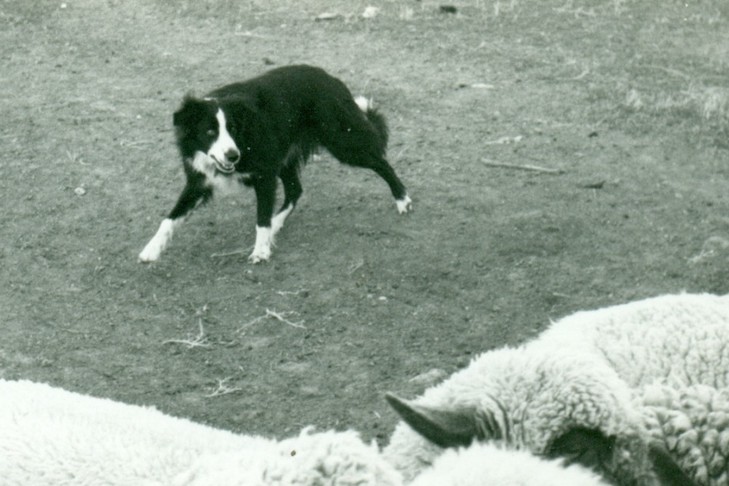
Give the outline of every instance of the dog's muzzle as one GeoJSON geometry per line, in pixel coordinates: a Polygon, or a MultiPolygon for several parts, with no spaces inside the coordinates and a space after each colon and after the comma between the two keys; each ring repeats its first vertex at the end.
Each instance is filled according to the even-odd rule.
{"type": "Polygon", "coordinates": [[[236,163],[240,160],[240,153],[236,150],[228,150],[225,154],[224,160],[219,160],[216,156],[211,156],[215,164],[217,170],[223,173],[229,174],[235,171],[235,167],[236,163]]]}

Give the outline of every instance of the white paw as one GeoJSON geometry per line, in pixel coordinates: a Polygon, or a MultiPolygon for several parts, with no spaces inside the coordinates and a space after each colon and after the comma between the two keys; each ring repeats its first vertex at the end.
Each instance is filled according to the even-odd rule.
{"type": "Polygon", "coordinates": [[[180,219],[174,220],[167,218],[162,221],[157,232],[140,253],[138,257],[139,262],[146,263],[157,261],[172,237],[175,227],[179,225],[181,221],[180,219]]]}
{"type": "Polygon", "coordinates": [[[158,260],[162,252],[162,248],[153,240],[148,243],[138,256],[138,261],[142,263],[148,263],[153,262],[158,260]]]}
{"type": "Polygon", "coordinates": [[[397,208],[399,214],[404,214],[412,211],[412,202],[411,198],[407,195],[406,195],[401,199],[396,200],[396,204],[397,208]]]}
{"type": "Polygon", "coordinates": [[[253,263],[259,263],[264,261],[268,261],[271,255],[271,249],[273,245],[273,233],[271,227],[262,227],[256,226],[256,239],[253,252],[249,257],[249,261],[253,263]]]}
{"type": "Polygon", "coordinates": [[[255,264],[268,261],[270,259],[271,253],[270,249],[264,251],[262,250],[254,251],[248,258],[251,263],[255,264]]]}

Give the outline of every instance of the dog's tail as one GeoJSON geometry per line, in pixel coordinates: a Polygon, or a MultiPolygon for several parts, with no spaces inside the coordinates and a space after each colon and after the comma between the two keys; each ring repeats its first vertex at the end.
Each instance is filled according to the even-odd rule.
{"type": "Polygon", "coordinates": [[[363,111],[370,122],[375,128],[383,142],[383,147],[386,147],[389,139],[389,131],[384,116],[381,114],[373,107],[372,100],[362,96],[358,96],[354,99],[361,111],[363,111]]]}

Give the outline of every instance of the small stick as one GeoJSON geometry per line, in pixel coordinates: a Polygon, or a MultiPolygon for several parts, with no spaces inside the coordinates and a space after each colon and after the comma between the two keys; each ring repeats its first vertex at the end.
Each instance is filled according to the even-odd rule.
{"type": "Polygon", "coordinates": [[[238,387],[230,387],[225,384],[230,378],[230,377],[222,379],[217,379],[218,383],[217,388],[210,393],[204,396],[207,398],[211,398],[237,392],[242,391],[242,389],[238,387]]]}
{"type": "Polygon", "coordinates": [[[582,73],[574,77],[570,78],[567,79],[572,80],[579,80],[583,78],[589,74],[590,73],[590,69],[589,68],[585,68],[582,73]]]}
{"type": "Polygon", "coordinates": [[[239,328],[238,331],[240,333],[244,331],[250,327],[263,320],[269,318],[273,318],[277,320],[293,327],[303,329],[307,328],[303,325],[304,321],[293,322],[285,318],[284,314],[290,314],[291,312],[284,313],[280,313],[274,310],[273,311],[267,308],[265,315],[256,318],[250,321],[239,328]]]}
{"type": "Polygon", "coordinates": [[[216,258],[232,256],[243,254],[247,253],[249,251],[246,249],[239,249],[241,250],[236,250],[228,252],[219,253],[215,253],[211,254],[211,258],[216,258]]]}
{"type": "Polygon", "coordinates": [[[562,174],[566,171],[560,169],[547,168],[533,165],[521,165],[505,163],[490,161],[486,159],[482,159],[482,161],[485,165],[489,167],[506,168],[520,170],[531,171],[543,173],[554,174],[562,174]]]}
{"type": "Polygon", "coordinates": [[[303,320],[299,322],[292,322],[287,319],[280,313],[266,309],[266,317],[271,317],[276,319],[284,323],[293,327],[303,329],[307,329],[303,324],[303,320]]]}
{"type": "Polygon", "coordinates": [[[250,31],[244,31],[242,32],[235,32],[234,35],[239,36],[250,37],[254,38],[265,39],[266,37],[262,35],[256,34],[250,31]]]}
{"type": "Polygon", "coordinates": [[[364,259],[362,259],[358,261],[349,266],[348,270],[348,274],[351,275],[353,274],[363,266],[364,266],[364,259]]]}
{"type": "Polygon", "coordinates": [[[283,296],[289,295],[293,295],[296,296],[302,293],[307,292],[307,289],[300,289],[296,291],[276,291],[276,294],[283,296]]]}
{"type": "Polygon", "coordinates": [[[172,339],[164,341],[162,344],[179,344],[184,345],[187,349],[191,349],[197,347],[209,347],[210,345],[205,335],[202,320],[203,319],[199,319],[199,332],[197,336],[193,339],[172,339]]]}

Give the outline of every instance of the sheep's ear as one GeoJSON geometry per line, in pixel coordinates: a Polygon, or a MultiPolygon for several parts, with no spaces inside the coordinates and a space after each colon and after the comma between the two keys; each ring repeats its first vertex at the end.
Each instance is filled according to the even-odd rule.
{"type": "Polygon", "coordinates": [[[607,436],[599,430],[578,427],[568,431],[554,440],[547,448],[545,455],[551,458],[563,458],[567,464],[577,463],[597,471],[604,471],[611,460],[615,444],[615,438],[607,436]]]}
{"type": "Polygon", "coordinates": [[[391,406],[408,425],[421,435],[433,443],[444,448],[470,445],[474,438],[479,437],[479,430],[477,424],[475,411],[463,409],[459,410],[446,410],[418,405],[388,393],[385,398],[391,406]]]}
{"type": "Polygon", "coordinates": [[[670,455],[664,445],[656,441],[652,441],[649,445],[649,458],[653,466],[654,471],[658,477],[661,485],[666,486],[698,486],[698,484],[685,473],[670,455]]]}

